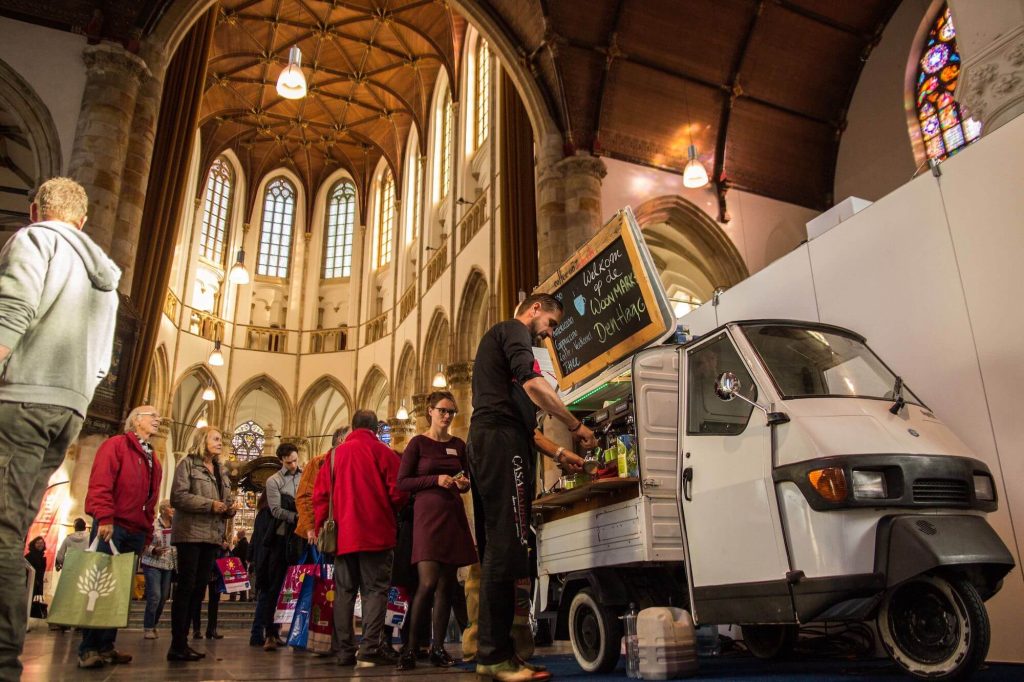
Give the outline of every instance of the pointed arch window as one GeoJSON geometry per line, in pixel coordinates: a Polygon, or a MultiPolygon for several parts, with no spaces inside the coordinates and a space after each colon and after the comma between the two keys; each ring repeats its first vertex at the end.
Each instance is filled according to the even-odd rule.
{"type": "Polygon", "coordinates": [[[288,276],[292,236],[294,224],[295,190],[289,181],[284,178],[277,178],[269,183],[265,191],[262,223],[256,272],[258,275],[284,278],[288,276]]]}
{"type": "Polygon", "coordinates": [[[928,158],[940,161],[977,139],[981,132],[981,124],[970,117],[965,120],[960,106],[954,99],[962,62],[957,48],[956,33],[949,7],[944,4],[930,30],[919,58],[915,88],[916,105],[921,135],[928,158]]]}
{"type": "Polygon", "coordinates": [[[264,429],[257,423],[251,419],[236,427],[231,440],[232,449],[236,459],[240,461],[249,461],[262,456],[266,438],[264,429]]]}
{"type": "Polygon", "coordinates": [[[225,246],[230,216],[230,208],[233,185],[233,173],[230,165],[224,157],[218,157],[211,166],[207,178],[203,207],[203,214],[200,241],[200,255],[218,265],[224,267],[226,250],[225,246]]]}
{"type": "Polygon", "coordinates": [[[411,203],[408,208],[405,238],[404,246],[408,247],[416,237],[419,230],[424,179],[423,174],[423,163],[413,147],[409,153],[409,160],[406,171],[407,177],[411,178],[411,186],[409,190],[409,199],[411,203]]]}
{"type": "Polygon", "coordinates": [[[323,278],[327,279],[332,278],[349,277],[351,273],[351,265],[355,209],[355,186],[350,182],[345,180],[338,183],[330,194],[327,211],[327,227],[324,253],[323,278]]]}
{"type": "Polygon", "coordinates": [[[490,82],[490,56],[488,42],[481,38],[478,43],[476,59],[477,73],[475,88],[475,143],[475,149],[480,148],[486,140],[489,134],[490,112],[489,106],[490,82]]]}
{"type": "Polygon", "coordinates": [[[440,196],[444,197],[448,195],[451,189],[454,123],[454,107],[450,90],[445,95],[441,116],[441,145],[440,196]]]}
{"type": "Polygon", "coordinates": [[[378,214],[379,220],[376,249],[377,254],[376,267],[380,268],[390,263],[392,255],[394,232],[395,206],[395,194],[394,181],[390,169],[385,167],[378,190],[378,214]]]}

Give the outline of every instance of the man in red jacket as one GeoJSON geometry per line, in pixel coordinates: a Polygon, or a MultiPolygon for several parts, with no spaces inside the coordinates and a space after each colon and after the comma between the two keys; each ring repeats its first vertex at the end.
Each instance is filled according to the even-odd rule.
{"type": "MultiPolygon", "coordinates": [[[[158,504],[161,479],[161,467],[148,440],[160,429],[160,415],[153,406],[142,406],[132,410],[125,423],[125,433],[107,439],[98,449],[91,472],[84,510],[93,517],[91,538],[99,538],[97,550],[111,555],[111,543],[119,553],[134,552],[139,556],[152,539],[154,519],[158,504]]],[[[128,663],[133,659],[131,655],[119,652],[115,648],[117,629],[85,629],[79,651],[79,668],[96,668],[108,664],[128,663]]]]}
{"type": "Polygon", "coordinates": [[[329,455],[314,484],[313,503],[316,530],[321,528],[328,517],[330,501],[333,497],[333,515],[337,525],[337,553],[334,573],[336,589],[334,622],[339,664],[366,667],[393,664],[394,660],[382,651],[381,635],[383,630],[396,536],[395,513],[408,497],[396,488],[400,458],[376,437],[378,421],[373,411],[359,410],[353,416],[351,433],[334,451],[333,477],[329,455]],[[357,654],[353,638],[353,612],[357,591],[362,596],[362,640],[357,654]]]}

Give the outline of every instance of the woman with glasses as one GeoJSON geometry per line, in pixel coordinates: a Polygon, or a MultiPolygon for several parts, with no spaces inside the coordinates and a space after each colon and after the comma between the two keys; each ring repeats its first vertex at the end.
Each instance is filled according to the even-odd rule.
{"type": "Polygon", "coordinates": [[[432,644],[428,660],[435,666],[448,667],[455,663],[443,648],[450,615],[450,594],[457,584],[457,568],[478,562],[478,558],[461,498],[470,488],[464,441],[448,433],[452,420],[457,413],[457,407],[452,394],[446,391],[437,391],[427,396],[429,427],[425,433],[412,438],[405,448],[398,476],[399,490],[415,494],[413,529],[412,563],[417,567],[419,582],[413,601],[409,634],[398,663],[400,671],[415,668],[418,633],[432,607],[432,644]]]}

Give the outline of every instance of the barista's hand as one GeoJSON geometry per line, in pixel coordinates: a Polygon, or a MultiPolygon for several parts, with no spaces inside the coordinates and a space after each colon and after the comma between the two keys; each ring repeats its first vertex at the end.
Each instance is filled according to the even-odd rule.
{"type": "Polygon", "coordinates": [[[574,474],[582,471],[584,462],[583,458],[573,452],[567,451],[563,451],[562,456],[562,460],[559,466],[563,473],[567,474],[574,474]]]}
{"type": "Polygon", "coordinates": [[[592,430],[582,423],[579,428],[573,434],[574,437],[580,441],[584,449],[591,449],[596,447],[597,443],[592,430]]]}
{"type": "Polygon", "coordinates": [[[109,542],[112,537],[114,532],[114,528],[113,524],[104,524],[100,525],[97,531],[97,536],[103,541],[109,542]]]}

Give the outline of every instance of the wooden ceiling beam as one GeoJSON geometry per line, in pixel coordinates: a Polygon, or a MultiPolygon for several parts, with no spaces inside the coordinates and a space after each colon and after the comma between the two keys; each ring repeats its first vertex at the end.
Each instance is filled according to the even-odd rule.
{"type": "Polygon", "coordinates": [[[849,25],[813,11],[797,4],[791,0],[771,0],[774,4],[788,11],[825,26],[858,38],[864,41],[870,41],[872,35],[849,25]]]}

